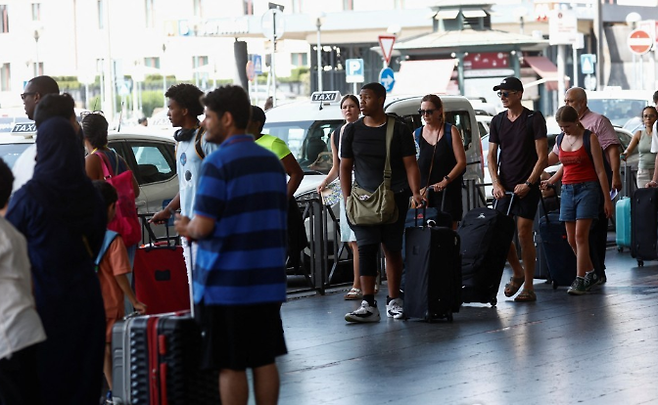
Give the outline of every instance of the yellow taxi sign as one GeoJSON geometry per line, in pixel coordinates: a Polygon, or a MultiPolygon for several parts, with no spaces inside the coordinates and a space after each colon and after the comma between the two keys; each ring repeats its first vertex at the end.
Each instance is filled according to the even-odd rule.
{"type": "Polygon", "coordinates": [[[330,103],[337,102],[341,100],[341,95],[339,91],[328,91],[326,92],[315,92],[311,94],[311,102],[330,103]]]}

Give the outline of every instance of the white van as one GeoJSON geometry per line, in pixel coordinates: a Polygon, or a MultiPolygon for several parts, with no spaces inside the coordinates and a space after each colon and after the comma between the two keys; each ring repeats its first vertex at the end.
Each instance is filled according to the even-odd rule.
{"type": "MultiPolygon", "coordinates": [[[[285,141],[305,172],[305,177],[296,194],[298,196],[314,192],[317,185],[324,180],[332,165],[330,136],[332,131],[344,123],[340,108],[341,93],[335,92],[313,93],[310,101],[289,104],[274,108],[266,112],[266,122],[262,133],[273,135],[285,141]]],[[[473,109],[468,99],[460,96],[441,96],[444,106],[446,121],[456,125],[459,130],[466,150],[467,160],[467,171],[464,177],[481,183],[483,179],[483,169],[482,150],[477,120],[473,109]]],[[[387,101],[385,108],[386,113],[395,114],[402,118],[412,131],[423,125],[419,112],[422,96],[416,96],[387,101]]]]}

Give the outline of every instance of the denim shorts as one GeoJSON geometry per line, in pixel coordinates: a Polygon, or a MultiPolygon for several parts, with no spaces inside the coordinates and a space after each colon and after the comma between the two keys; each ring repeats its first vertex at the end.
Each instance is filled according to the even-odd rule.
{"type": "Polygon", "coordinates": [[[573,222],[579,219],[596,219],[599,215],[599,204],[602,197],[601,189],[597,181],[572,184],[563,184],[561,188],[561,203],[559,220],[563,222],[573,222]]]}

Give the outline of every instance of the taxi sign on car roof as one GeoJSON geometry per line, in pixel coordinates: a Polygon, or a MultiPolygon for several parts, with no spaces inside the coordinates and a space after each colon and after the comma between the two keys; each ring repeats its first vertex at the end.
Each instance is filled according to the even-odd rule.
{"type": "Polygon", "coordinates": [[[339,101],[341,97],[340,91],[329,91],[327,92],[316,92],[312,93],[311,98],[311,102],[318,102],[325,103],[325,102],[329,103],[339,101]]]}
{"type": "Polygon", "coordinates": [[[22,123],[16,123],[12,129],[11,133],[14,134],[20,135],[33,134],[37,131],[35,122],[24,122],[22,123]]]}

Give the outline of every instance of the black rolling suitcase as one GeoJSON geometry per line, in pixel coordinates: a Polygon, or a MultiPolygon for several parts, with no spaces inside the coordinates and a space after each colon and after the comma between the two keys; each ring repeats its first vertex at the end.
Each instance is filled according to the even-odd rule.
{"type": "Polygon", "coordinates": [[[404,313],[406,318],[420,318],[429,322],[433,320],[445,318],[449,321],[453,321],[453,312],[459,312],[461,304],[461,276],[460,239],[458,234],[449,227],[429,226],[422,222],[419,225],[416,221],[416,226],[405,228],[405,257],[406,279],[404,304],[404,313]]]}
{"type": "MultiPolygon", "coordinates": [[[[155,405],[196,404],[201,405],[220,404],[218,371],[200,370],[199,363],[201,356],[201,331],[194,318],[194,304],[190,302],[191,312],[186,311],[131,317],[115,324],[112,331],[113,393],[114,404],[155,405]]],[[[190,286],[190,301],[193,296],[190,286]]]]}
{"type": "Polygon", "coordinates": [[[512,195],[506,215],[494,209],[484,207],[476,208],[466,213],[457,231],[460,237],[461,243],[462,277],[462,299],[464,303],[474,302],[489,303],[493,306],[497,304],[497,296],[507,256],[515,231],[515,222],[509,215],[515,197],[512,195]]]}
{"type": "Polygon", "coordinates": [[[541,217],[540,221],[539,230],[544,250],[545,256],[553,287],[555,289],[559,286],[570,286],[576,277],[576,257],[567,239],[566,229],[564,223],[559,221],[559,211],[552,211],[541,217]]]}
{"type": "Polygon", "coordinates": [[[200,350],[201,334],[195,320],[186,312],[133,317],[116,324],[113,329],[112,349],[113,367],[113,398],[115,404],[148,404],[152,405],[169,404],[219,404],[218,372],[214,371],[203,371],[198,368],[198,362],[201,356],[200,350]]]}
{"type": "Polygon", "coordinates": [[[634,191],[631,203],[631,255],[637,260],[638,266],[643,266],[645,260],[654,260],[658,259],[658,188],[644,188],[634,191]]]}

